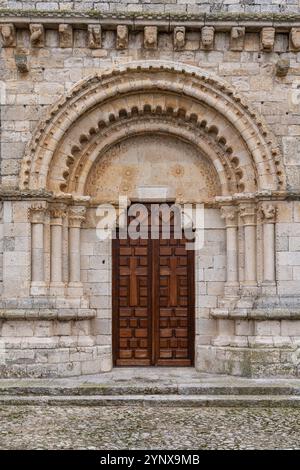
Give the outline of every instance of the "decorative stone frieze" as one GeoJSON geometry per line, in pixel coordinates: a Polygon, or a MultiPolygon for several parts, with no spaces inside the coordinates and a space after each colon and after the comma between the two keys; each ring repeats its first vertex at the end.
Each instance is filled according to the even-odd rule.
{"type": "Polygon", "coordinates": [[[0,26],[1,36],[2,43],[3,47],[15,47],[16,45],[16,34],[15,25],[12,23],[6,23],[8,24],[3,24],[0,26]]]}
{"type": "Polygon", "coordinates": [[[236,26],[231,29],[230,40],[230,49],[234,51],[241,51],[244,49],[245,33],[245,27],[242,27],[236,26]]]}
{"type": "Polygon", "coordinates": [[[215,28],[211,26],[204,26],[201,30],[201,43],[203,48],[207,50],[212,49],[213,49],[214,45],[215,28]]]}
{"type": "Polygon", "coordinates": [[[63,48],[72,48],[73,46],[73,30],[72,25],[68,24],[60,24],[59,27],[59,39],[60,47],[63,48]]]}
{"type": "Polygon", "coordinates": [[[180,26],[174,28],[174,49],[177,50],[181,50],[184,48],[185,44],[185,35],[186,31],[185,28],[186,27],[180,26]]]}
{"type": "Polygon", "coordinates": [[[145,49],[157,49],[158,33],[158,28],[155,26],[146,26],[144,29],[144,45],[145,49]]]}
{"type": "Polygon", "coordinates": [[[265,51],[272,51],[274,46],[275,38],[275,28],[271,27],[263,27],[261,31],[261,49],[265,51]]]}
{"type": "Polygon", "coordinates": [[[126,25],[118,25],[117,28],[117,34],[116,45],[117,49],[124,49],[128,48],[129,36],[128,26],[126,25]]]}
{"type": "Polygon", "coordinates": [[[102,48],[102,29],[100,25],[88,25],[88,46],[92,49],[102,48]]]}
{"type": "Polygon", "coordinates": [[[40,48],[45,46],[45,35],[44,26],[41,24],[30,24],[30,42],[32,47],[38,47],[40,48]]]}

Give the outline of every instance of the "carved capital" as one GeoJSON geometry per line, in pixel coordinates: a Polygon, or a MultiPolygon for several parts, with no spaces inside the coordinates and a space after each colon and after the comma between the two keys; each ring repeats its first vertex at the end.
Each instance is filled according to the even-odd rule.
{"type": "Polygon", "coordinates": [[[300,28],[295,27],[290,29],[289,42],[290,50],[297,51],[299,51],[300,49],[300,28]]]}
{"type": "Polygon", "coordinates": [[[157,49],[158,33],[158,28],[155,26],[146,26],[144,29],[144,45],[145,49],[157,49]]]}
{"type": "Polygon", "coordinates": [[[45,35],[44,26],[41,24],[30,24],[30,42],[32,47],[44,47],[45,43],[45,35]]]}
{"type": "Polygon", "coordinates": [[[266,203],[268,202],[261,204],[260,211],[261,218],[264,224],[265,223],[276,223],[277,207],[270,203],[266,203]]]}
{"type": "Polygon", "coordinates": [[[88,25],[88,47],[92,49],[102,48],[102,30],[100,25],[88,25]]]}
{"type": "Polygon", "coordinates": [[[256,225],[256,209],[255,205],[251,204],[241,204],[239,208],[240,212],[239,211],[240,217],[240,218],[244,226],[249,226],[256,225]]]}
{"type": "Polygon", "coordinates": [[[47,206],[43,204],[35,204],[28,209],[28,217],[29,219],[32,224],[42,224],[45,222],[45,218],[47,211],[47,206]]]}
{"type": "Polygon", "coordinates": [[[225,220],[226,227],[236,227],[237,225],[238,220],[237,219],[238,211],[237,207],[233,206],[225,206],[221,207],[221,218],[225,220]]]}
{"type": "Polygon", "coordinates": [[[50,218],[51,216],[50,223],[52,225],[62,225],[63,221],[63,220],[66,216],[66,209],[65,207],[61,205],[56,205],[58,206],[52,206],[50,209],[50,218]]]}
{"type": "Polygon", "coordinates": [[[86,209],[85,207],[81,206],[76,206],[69,209],[69,227],[76,228],[80,228],[85,219],[86,209]]]}
{"type": "Polygon", "coordinates": [[[186,32],[185,27],[181,27],[175,27],[174,30],[174,49],[177,50],[181,50],[184,48],[185,44],[185,34],[186,32]]]}
{"type": "Polygon", "coordinates": [[[60,24],[59,27],[59,39],[60,47],[63,48],[72,48],[73,44],[73,30],[72,25],[68,24],[60,24]]]}
{"type": "Polygon", "coordinates": [[[214,37],[215,31],[214,27],[210,26],[204,26],[201,30],[201,38],[202,46],[206,49],[212,49],[214,45],[214,37]]]}
{"type": "Polygon", "coordinates": [[[230,49],[234,51],[242,51],[244,47],[245,33],[245,27],[232,27],[231,31],[230,40],[230,49]]]}
{"type": "Polygon", "coordinates": [[[14,24],[10,23],[8,24],[2,24],[0,28],[1,34],[2,43],[3,47],[15,47],[16,45],[16,33],[14,24]]]}
{"type": "Polygon", "coordinates": [[[128,48],[129,34],[127,25],[118,25],[117,28],[117,34],[116,45],[117,49],[124,49],[128,48]]]}
{"type": "Polygon", "coordinates": [[[269,51],[273,50],[275,39],[275,28],[271,27],[263,27],[261,31],[261,49],[267,51],[269,51]]]}

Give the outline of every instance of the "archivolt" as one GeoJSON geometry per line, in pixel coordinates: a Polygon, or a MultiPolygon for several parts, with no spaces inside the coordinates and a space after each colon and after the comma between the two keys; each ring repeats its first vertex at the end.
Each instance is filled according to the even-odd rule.
{"type": "Polygon", "coordinates": [[[81,195],[86,193],[86,182],[94,163],[111,145],[131,135],[150,132],[174,135],[196,146],[203,155],[210,159],[219,176],[222,195],[268,189],[275,190],[285,189],[285,178],[280,150],[265,123],[227,83],[202,72],[198,68],[154,61],[143,65],[137,64],[122,67],[85,79],[76,86],[50,110],[45,120],[40,123],[26,151],[22,166],[20,181],[20,189],[35,189],[46,188],[57,193],[63,192],[81,195]]]}

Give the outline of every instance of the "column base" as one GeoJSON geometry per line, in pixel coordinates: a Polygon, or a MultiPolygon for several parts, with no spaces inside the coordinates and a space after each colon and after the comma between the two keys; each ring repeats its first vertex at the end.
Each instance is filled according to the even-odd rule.
{"type": "Polygon", "coordinates": [[[67,287],[67,295],[70,297],[82,297],[83,295],[83,286],[81,282],[70,282],[67,287]]]}
{"type": "Polygon", "coordinates": [[[34,296],[45,296],[48,294],[48,290],[47,285],[45,282],[35,281],[31,283],[30,292],[31,295],[34,296]]]}
{"type": "Polygon", "coordinates": [[[58,297],[64,297],[65,295],[65,284],[62,282],[51,282],[49,290],[50,295],[51,295],[58,297]]]}

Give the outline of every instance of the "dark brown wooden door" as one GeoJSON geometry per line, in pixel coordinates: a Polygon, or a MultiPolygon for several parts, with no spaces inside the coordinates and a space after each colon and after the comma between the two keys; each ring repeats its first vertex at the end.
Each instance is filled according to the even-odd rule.
{"type": "Polygon", "coordinates": [[[162,238],[161,232],[158,240],[151,240],[149,226],[149,238],[134,240],[129,238],[125,239],[116,239],[113,243],[113,315],[114,363],[118,366],[193,366],[194,348],[194,251],[186,251],[186,238],[176,239],[171,227],[171,236],[167,239],[162,238]]]}

